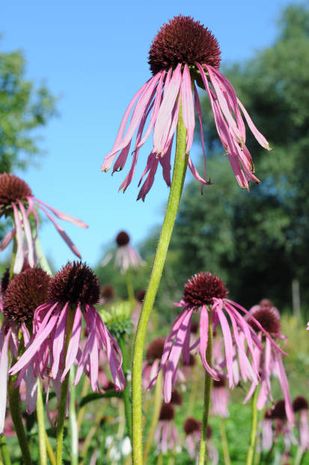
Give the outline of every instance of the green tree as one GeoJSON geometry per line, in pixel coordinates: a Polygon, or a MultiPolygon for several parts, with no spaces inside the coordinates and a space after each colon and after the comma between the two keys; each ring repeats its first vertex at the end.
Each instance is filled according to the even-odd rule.
{"type": "Polygon", "coordinates": [[[26,79],[25,74],[25,59],[23,55],[20,51],[14,51],[12,52],[0,52],[0,172],[10,172],[16,168],[23,169],[26,167],[32,157],[41,153],[37,132],[39,128],[46,125],[51,116],[55,115],[55,99],[45,85],[36,86],[33,81],[26,79]]]}

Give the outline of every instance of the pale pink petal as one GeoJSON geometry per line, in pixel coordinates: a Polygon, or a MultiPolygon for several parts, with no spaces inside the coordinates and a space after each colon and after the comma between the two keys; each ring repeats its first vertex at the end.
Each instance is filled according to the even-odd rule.
{"type": "Polygon", "coordinates": [[[14,273],[17,274],[21,272],[24,262],[25,258],[24,239],[24,235],[19,211],[14,203],[12,203],[13,213],[14,211],[14,216],[16,231],[16,237],[17,247],[15,260],[14,267],[14,273]]]}
{"type": "Polygon", "coordinates": [[[210,375],[213,379],[220,380],[217,371],[210,366],[206,358],[206,353],[208,345],[209,320],[208,311],[207,306],[203,305],[201,309],[200,314],[200,338],[199,351],[203,365],[206,370],[210,375]]]}
{"type": "Polygon", "coordinates": [[[0,434],[2,434],[4,429],[6,411],[7,397],[8,370],[8,349],[10,334],[10,329],[5,336],[1,331],[0,338],[0,387],[1,385],[0,394],[0,434]]]}
{"type": "Polygon", "coordinates": [[[245,108],[239,99],[238,100],[238,104],[241,109],[242,112],[251,131],[255,138],[261,146],[267,150],[271,150],[270,146],[268,142],[264,136],[259,132],[245,108]]]}
{"type": "Polygon", "coordinates": [[[34,200],[45,207],[52,212],[55,216],[64,221],[70,222],[71,223],[79,227],[84,228],[88,228],[87,224],[81,220],[73,217],[62,212],[58,210],[46,203],[36,198],[34,200]]]}
{"type": "Polygon", "coordinates": [[[18,203],[20,210],[22,218],[23,227],[25,232],[25,236],[27,241],[28,249],[28,260],[30,267],[34,267],[35,265],[34,243],[34,241],[32,235],[30,223],[25,209],[22,203],[23,202],[18,201],[18,203]]]}
{"type": "Polygon", "coordinates": [[[186,136],[187,140],[186,149],[186,153],[190,152],[193,142],[195,123],[194,104],[192,86],[192,82],[189,69],[187,64],[185,64],[183,71],[181,87],[181,94],[182,114],[185,127],[187,132],[186,136]]]}

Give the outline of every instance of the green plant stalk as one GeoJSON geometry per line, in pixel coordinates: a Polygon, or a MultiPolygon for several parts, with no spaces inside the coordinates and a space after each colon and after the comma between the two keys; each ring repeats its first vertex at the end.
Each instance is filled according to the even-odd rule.
{"type": "Polygon", "coordinates": [[[301,465],[302,462],[305,454],[304,455],[304,450],[300,447],[299,447],[296,454],[294,465],[301,465]]]}
{"type": "Polygon", "coordinates": [[[256,450],[257,435],[258,417],[257,403],[258,395],[258,389],[255,389],[255,391],[252,398],[252,411],[251,426],[250,439],[249,446],[247,454],[246,463],[246,465],[254,465],[255,454],[256,450]]]}
{"type": "Polygon", "coordinates": [[[70,397],[69,410],[70,433],[71,457],[71,465],[78,465],[78,429],[76,411],[75,405],[76,399],[76,388],[74,383],[75,373],[74,367],[72,367],[69,374],[70,397]]]}
{"type": "Polygon", "coordinates": [[[161,279],[174,226],[180,202],[184,182],[188,159],[186,152],[186,131],[182,116],[182,111],[180,107],[177,131],[176,152],[175,157],[173,175],[165,217],[163,223],[150,278],[136,333],[133,350],[132,377],[132,441],[133,465],[143,465],[143,449],[142,432],[143,428],[142,415],[142,375],[143,355],[147,331],[147,327],[150,316],[156,297],[161,279]]]}
{"type": "Polygon", "coordinates": [[[0,436],[0,455],[2,459],[3,463],[3,465],[11,465],[11,462],[9,453],[5,436],[2,433],[0,436]]]}
{"type": "Polygon", "coordinates": [[[231,461],[230,457],[228,441],[225,424],[225,418],[221,418],[220,421],[220,433],[222,444],[221,442],[224,460],[224,464],[227,465],[231,465],[231,461]]]}
{"type": "Polygon", "coordinates": [[[36,408],[38,428],[39,445],[39,449],[40,465],[47,465],[47,458],[46,439],[46,435],[44,415],[44,409],[42,393],[42,389],[40,379],[37,382],[37,399],[36,408]]]}
{"type": "Polygon", "coordinates": [[[45,437],[47,452],[49,460],[51,464],[52,465],[56,465],[56,458],[48,437],[47,432],[45,437]]]}
{"type": "MultiPolygon", "coordinates": [[[[205,375],[204,390],[204,398],[203,413],[202,426],[200,446],[199,454],[198,465],[204,465],[207,461],[207,431],[208,421],[210,406],[210,396],[211,392],[212,380],[211,376],[206,371],[205,375]]],[[[213,343],[212,324],[211,314],[209,313],[208,341],[206,353],[206,357],[207,361],[210,366],[212,365],[212,347],[213,343]]]]}
{"type": "MultiPolygon", "coordinates": [[[[68,373],[65,378],[61,386],[61,390],[58,411],[57,425],[56,438],[56,465],[62,465],[63,445],[63,438],[66,409],[70,373],[68,373]]],[[[68,346],[71,335],[74,318],[74,309],[69,309],[66,325],[66,332],[64,352],[64,356],[65,358],[68,346]]]]}
{"type": "Polygon", "coordinates": [[[22,419],[22,414],[21,405],[20,401],[19,388],[15,386],[16,378],[14,377],[10,377],[8,385],[8,394],[9,404],[11,416],[13,421],[19,444],[21,449],[23,460],[25,465],[32,465],[32,462],[28,444],[28,441],[22,419]]]}
{"type": "Polygon", "coordinates": [[[118,340],[120,348],[122,353],[123,361],[123,369],[126,381],[126,385],[123,391],[123,399],[124,403],[125,415],[127,434],[132,442],[132,425],[131,410],[130,387],[128,379],[128,350],[125,343],[125,335],[122,335],[118,340]]]}
{"type": "Polygon", "coordinates": [[[159,420],[162,398],[162,373],[160,372],[157,379],[156,384],[153,403],[153,410],[151,422],[147,438],[145,445],[144,456],[144,463],[147,464],[148,455],[152,446],[158,421],[159,420]]]}

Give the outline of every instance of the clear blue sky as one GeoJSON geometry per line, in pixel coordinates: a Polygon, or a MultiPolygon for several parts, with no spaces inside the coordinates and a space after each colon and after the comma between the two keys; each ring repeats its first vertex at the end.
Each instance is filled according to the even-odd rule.
{"type": "MultiPolygon", "coordinates": [[[[30,168],[24,176],[32,188],[35,195],[59,209],[81,218],[91,226],[87,231],[72,227],[65,227],[82,252],[84,259],[94,265],[102,253],[102,246],[107,246],[119,229],[126,229],[132,236],[135,243],[141,241],[161,220],[168,191],[159,176],[145,203],[136,202],[138,176],[125,194],[117,192],[125,172],[113,175],[100,173],[100,165],[106,152],[111,148],[124,110],[131,97],[150,75],[147,63],[147,56],[150,43],[162,24],[175,15],[180,14],[191,15],[210,28],[221,44],[223,61],[227,62],[249,58],[257,50],[271,44],[276,34],[275,22],[281,8],[289,2],[282,0],[218,0],[214,1],[198,0],[113,1],[109,0],[3,0],[1,7],[1,19],[0,30],[3,34],[2,47],[6,50],[18,48],[24,50],[28,63],[26,76],[39,82],[43,79],[54,94],[60,97],[58,104],[60,117],[52,121],[41,133],[44,137],[42,145],[47,151],[39,166],[30,168]]],[[[72,256],[51,226],[43,225],[42,242],[47,255],[52,256],[58,267],[72,256]]],[[[140,154],[140,171],[144,166],[147,151],[140,154]]]]}

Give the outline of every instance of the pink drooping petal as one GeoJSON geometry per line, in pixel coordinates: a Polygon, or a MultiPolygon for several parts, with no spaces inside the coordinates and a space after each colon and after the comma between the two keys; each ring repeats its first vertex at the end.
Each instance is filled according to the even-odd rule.
{"type": "Polygon", "coordinates": [[[195,179],[201,183],[205,185],[209,183],[205,180],[205,179],[201,177],[193,163],[191,158],[189,155],[188,160],[188,165],[191,172],[195,179]]]}
{"type": "Polygon", "coordinates": [[[74,363],[76,359],[79,348],[80,339],[82,327],[82,314],[79,304],[75,311],[74,321],[73,324],[71,337],[68,346],[65,363],[65,367],[61,379],[62,382],[65,378],[65,377],[74,363]]]}
{"type": "Polygon", "coordinates": [[[52,315],[54,306],[53,305],[46,316],[48,317],[48,321],[44,327],[36,334],[32,342],[20,358],[9,371],[12,376],[28,365],[31,360],[41,348],[42,343],[49,337],[51,332],[53,331],[56,326],[58,319],[58,312],[56,315],[52,315]]]}
{"type": "Polygon", "coordinates": [[[285,402],[285,407],[287,418],[290,424],[294,424],[294,413],[289,390],[289,386],[287,376],[284,367],[281,355],[276,353],[275,358],[275,362],[277,366],[277,370],[279,382],[281,387],[285,402]]]}
{"type": "Polygon", "coordinates": [[[0,243],[0,251],[3,251],[8,246],[15,235],[16,233],[16,229],[14,228],[6,234],[0,243]]]}
{"type": "Polygon", "coordinates": [[[219,380],[218,374],[209,364],[206,357],[206,353],[208,345],[209,320],[208,311],[207,306],[203,305],[201,309],[200,318],[200,336],[199,351],[201,359],[205,369],[210,375],[213,379],[219,380]]]}
{"type": "Polygon", "coordinates": [[[70,238],[60,225],[58,224],[45,207],[42,206],[41,208],[54,226],[57,231],[66,243],[70,249],[77,257],[81,259],[81,255],[77,248],[70,238]]]}
{"type": "Polygon", "coordinates": [[[144,201],[146,196],[150,190],[153,184],[158,165],[159,160],[156,158],[154,154],[151,154],[151,158],[149,162],[149,167],[147,176],[140,190],[138,195],[137,200],[141,199],[144,201]]]}
{"type": "Polygon", "coordinates": [[[181,88],[181,97],[182,113],[183,119],[187,134],[186,135],[187,142],[186,145],[186,153],[190,152],[193,142],[195,124],[194,103],[192,87],[192,82],[189,69],[186,63],[183,70],[181,88]]]}
{"type": "Polygon", "coordinates": [[[182,351],[188,330],[189,324],[192,317],[193,310],[184,310],[182,314],[181,322],[172,344],[168,358],[164,366],[163,372],[164,374],[163,391],[164,399],[166,403],[170,402],[172,392],[173,380],[182,351]]]}
{"type": "Polygon", "coordinates": [[[217,314],[220,324],[222,331],[223,338],[225,350],[225,355],[227,372],[227,376],[229,383],[230,388],[233,388],[235,384],[234,382],[233,369],[233,357],[234,353],[233,346],[233,342],[231,333],[228,322],[222,310],[222,304],[221,307],[217,304],[213,306],[213,311],[217,314]]]}
{"type": "Polygon", "coordinates": [[[18,203],[22,218],[23,230],[24,228],[28,249],[28,262],[31,268],[35,266],[35,264],[34,241],[32,235],[30,223],[25,209],[22,203],[23,202],[18,201],[18,203]]]}
{"type": "Polygon", "coordinates": [[[238,100],[238,104],[242,112],[251,131],[255,138],[261,146],[267,150],[271,150],[270,146],[268,142],[264,136],[259,132],[245,108],[239,99],[238,100]]]}
{"type": "Polygon", "coordinates": [[[59,366],[64,350],[65,339],[67,319],[69,310],[68,303],[66,303],[60,313],[58,319],[57,324],[55,328],[55,332],[53,337],[52,348],[53,361],[50,374],[53,379],[57,379],[59,376],[59,366]]]}
{"type": "Polygon", "coordinates": [[[1,330],[0,337],[0,434],[2,434],[4,429],[6,411],[7,397],[8,370],[8,349],[10,334],[10,330],[5,334],[1,330]]]}
{"type": "Polygon", "coordinates": [[[24,237],[23,229],[20,217],[20,214],[16,206],[13,202],[12,205],[14,216],[16,231],[16,237],[17,247],[15,260],[14,267],[14,273],[17,274],[21,272],[24,262],[25,258],[24,237]]]}
{"type": "Polygon", "coordinates": [[[165,90],[163,98],[158,114],[154,129],[154,152],[160,156],[164,152],[164,148],[166,144],[169,134],[172,123],[172,114],[178,99],[182,79],[181,72],[181,64],[179,64],[174,71],[171,79],[169,83],[165,85],[165,90]]]}
{"type": "Polygon", "coordinates": [[[108,171],[113,162],[114,159],[117,153],[129,144],[130,138],[127,143],[123,143],[123,138],[124,132],[127,126],[131,112],[136,103],[140,97],[144,92],[148,85],[149,81],[144,84],[134,96],[128,106],[122,119],[118,132],[114,145],[111,151],[106,155],[101,168],[103,172],[104,171],[108,171]]]}
{"type": "Polygon", "coordinates": [[[55,216],[64,221],[70,222],[71,223],[79,227],[84,228],[88,228],[87,224],[81,220],[66,214],[58,210],[46,203],[41,200],[34,198],[34,200],[45,207],[52,212],[55,216]]]}

